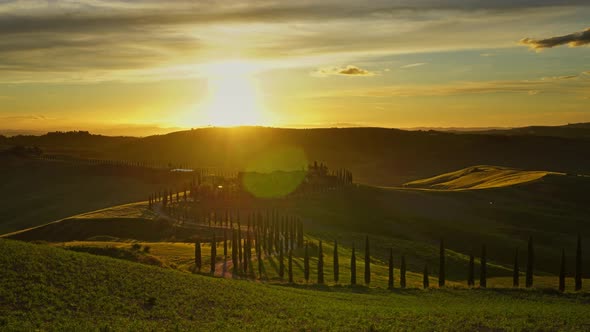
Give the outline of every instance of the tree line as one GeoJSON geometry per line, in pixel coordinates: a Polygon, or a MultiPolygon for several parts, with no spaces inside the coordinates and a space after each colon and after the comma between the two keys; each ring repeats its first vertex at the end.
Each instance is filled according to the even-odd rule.
{"type": "MultiPolygon", "coordinates": [[[[254,231],[254,237],[246,236],[245,240],[241,239],[239,229],[231,229],[232,236],[229,240],[232,248],[232,260],[234,264],[234,274],[255,276],[252,260],[252,248],[255,248],[258,267],[258,274],[262,276],[264,269],[263,254],[268,255],[272,253],[261,248],[268,239],[261,236],[260,232],[254,231]]],[[[278,275],[283,281],[286,271],[289,283],[294,283],[293,272],[293,248],[285,244],[286,235],[281,235],[275,252],[278,257],[278,275]],[[287,257],[287,265],[285,265],[285,253],[287,257]]],[[[535,253],[532,236],[528,241],[525,271],[525,287],[530,288],[534,287],[535,253]]],[[[579,292],[582,288],[582,249],[581,236],[578,234],[575,258],[574,283],[574,290],[579,292]]],[[[482,244],[479,262],[479,288],[487,288],[488,274],[487,270],[488,256],[486,245],[482,244]]],[[[446,281],[446,251],[444,242],[442,238],[439,245],[439,262],[438,287],[445,287],[446,281]]],[[[364,254],[364,284],[368,286],[371,282],[371,258],[369,237],[366,235],[364,254]]],[[[317,284],[325,284],[323,240],[318,240],[317,270],[317,284]]],[[[354,242],[351,247],[349,284],[353,286],[358,284],[357,277],[357,252],[354,242]]],[[[307,240],[303,246],[303,273],[305,281],[309,284],[311,277],[309,244],[307,240]]],[[[335,239],[333,249],[333,281],[339,284],[341,275],[338,248],[339,243],[335,239]]],[[[558,290],[563,293],[566,289],[565,279],[567,271],[566,267],[565,250],[562,251],[559,274],[558,290]]],[[[393,248],[390,247],[388,265],[388,289],[395,289],[394,260],[393,248]]],[[[467,287],[475,287],[475,256],[470,254],[467,275],[467,287]]],[[[513,287],[520,288],[520,266],[518,249],[514,254],[513,277],[513,287]]],[[[406,288],[407,284],[406,279],[407,269],[405,256],[401,254],[399,270],[399,288],[406,288]]],[[[215,274],[215,264],[217,257],[216,238],[214,234],[211,244],[211,256],[210,273],[215,274]]],[[[195,267],[199,272],[203,266],[201,259],[201,244],[198,240],[195,244],[195,267]]],[[[425,263],[423,271],[423,288],[430,288],[429,266],[425,263]]],[[[223,244],[224,251],[223,256],[227,260],[227,235],[224,231],[223,244]]],[[[301,246],[302,239],[297,239],[297,247],[301,246]]]]}

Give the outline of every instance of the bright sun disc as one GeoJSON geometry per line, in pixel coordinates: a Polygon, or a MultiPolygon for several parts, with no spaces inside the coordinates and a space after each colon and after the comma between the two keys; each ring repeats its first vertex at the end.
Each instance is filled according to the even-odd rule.
{"type": "Polygon", "coordinates": [[[263,108],[261,104],[256,84],[252,77],[257,69],[253,64],[245,62],[224,62],[209,66],[207,71],[209,90],[208,99],[203,106],[203,109],[206,114],[206,120],[209,124],[219,126],[255,125],[259,125],[264,122],[263,115],[263,108]]]}

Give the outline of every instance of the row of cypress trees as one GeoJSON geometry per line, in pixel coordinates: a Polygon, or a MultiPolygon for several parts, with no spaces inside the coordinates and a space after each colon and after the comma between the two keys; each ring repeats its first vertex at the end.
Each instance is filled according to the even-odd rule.
{"type": "MultiPolygon", "coordinates": [[[[232,241],[232,261],[235,262],[234,273],[248,273],[247,265],[251,265],[251,254],[252,242],[249,236],[243,244],[245,252],[242,256],[241,246],[238,240],[238,230],[234,230],[232,241]]],[[[281,244],[278,251],[279,269],[279,276],[282,280],[285,274],[284,255],[284,250],[288,249],[288,265],[287,270],[289,283],[293,283],[293,250],[281,244]]],[[[534,262],[535,258],[532,236],[528,242],[528,251],[524,285],[528,288],[533,287],[534,262]]],[[[575,290],[579,291],[582,287],[582,258],[581,239],[579,235],[577,239],[575,274],[575,290]]],[[[444,240],[441,238],[439,249],[439,270],[438,283],[439,287],[444,287],[446,280],[446,257],[444,240]]],[[[480,288],[487,288],[487,249],[485,243],[481,248],[479,283],[480,288]]],[[[371,281],[371,269],[370,246],[368,235],[365,239],[364,266],[364,284],[369,285],[371,281]]],[[[318,284],[325,284],[323,243],[320,239],[318,246],[317,279],[318,284]]],[[[340,280],[340,263],[338,253],[338,242],[335,240],[333,255],[333,279],[337,284],[340,280]]],[[[356,249],[353,242],[350,266],[350,285],[357,285],[356,249]]],[[[565,250],[562,250],[558,289],[563,292],[565,288],[566,269],[565,250]]],[[[310,279],[310,264],[309,243],[305,243],[304,252],[304,278],[308,283],[310,279]]],[[[475,257],[470,254],[467,283],[469,287],[475,287],[475,257]]],[[[388,288],[394,289],[394,260],[393,249],[390,248],[389,255],[388,288]]],[[[518,249],[514,256],[513,279],[513,287],[519,287],[520,275],[518,249]]],[[[400,267],[400,288],[406,288],[406,257],[402,255],[400,267]]],[[[201,247],[198,241],[195,246],[195,267],[200,270],[202,266],[201,257],[201,247]]],[[[216,245],[214,237],[211,249],[211,273],[215,272],[216,245]]],[[[423,288],[430,288],[428,264],[425,264],[423,272],[423,288]]],[[[264,270],[261,254],[260,244],[255,244],[259,266],[259,273],[261,276],[264,270]]],[[[224,257],[227,257],[227,246],[224,237],[224,257]]]]}

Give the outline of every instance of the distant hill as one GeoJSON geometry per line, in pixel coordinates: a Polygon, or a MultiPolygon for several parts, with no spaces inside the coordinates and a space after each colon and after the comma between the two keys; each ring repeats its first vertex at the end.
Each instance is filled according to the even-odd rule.
{"type": "Polygon", "coordinates": [[[38,146],[46,153],[75,155],[81,157],[137,161],[199,167],[224,167],[234,169],[244,169],[262,159],[283,160],[281,153],[288,150],[300,150],[309,162],[316,160],[324,162],[331,168],[346,168],[352,171],[356,182],[386,186],[392,186],[453,171],[474,165],[494,165],[524,169],[540,169],[555,172],[590,174],[590,158],[585,157],[590,148],[590,142],[585,133],[590,131],[584,124],[559,127],[539,127],[535,132],[524,128],[501,131],[458,133],[431,131],[409,131],[380,128],[351,128],[289,129],[254,127],[226,128],[204,128],[142,138],[101,136],[84,133],[59,133],[42,136],[22,136],[0,139],[0,147],[16,145],[38,146]]]}
{"type": "Polygon", "coordinates": [[[462,132],[491,135],[520,135],[539,136],[560,137],[567,138],[590,139],[590,123],[577,123],[560,126],[531,126],[505,129],[499,128],[480,130],[468,130],[462,132]]]}
{"type": "Polygon", "coordinates": [[[433,189],[459,190],[462,189],[483,189],[512,186],[526,183],[538,180],[546,176],[552,175],[557,176],[563,176],[566,174],[562,173],[539,171],[526,171],[512,168],[484,165],[466,168],[461,170],[440,175],[430,178],[421,180],[417,180],[404,184],[405,187],[433,189]]]}

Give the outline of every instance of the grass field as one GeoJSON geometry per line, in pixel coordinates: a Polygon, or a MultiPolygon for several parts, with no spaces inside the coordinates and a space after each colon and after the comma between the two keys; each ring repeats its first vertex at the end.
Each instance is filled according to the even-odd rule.
{"type": "MultiPolygon", "coordinates": [[[[535,270],[537,275],[555,278],[559,270],[561,248],[566,250],[568,276],[572,276],[576,236],[582,234],[583,243],[587,243],[590,232],[590,206],[584,203],[584,195],[590,188],[590,179],[558,175],[544,177],[536,181],[513,186],[480,190],[426,190],[402,188],[383,188],[364,186],[352,186],[336,191],[289,200],[266,200],[267,207],[303,217],[306,232],[315,245],[321,238],[328,253],[334,240],[338,240],[344,253],[354,244],[362,255],[365,236],[370,236],[372,257],[377,262],[387,262],[390,247],[396,257],[406,256],[409,270],[420,272],[427,263],[432,275],[438,275],[438,249],[440,237],[445,239],[448,264],[447,278],[451,282],[465,282],[469,253],[479,256],[482,243],[487,245],[490,278],[503,278],[511,276],[515,249],[519,248],[521,267],[526,263],[526,249],[528,237],[533,235],[537,259],[535,270]]],[[[60,242],[90,240],[97,236],[115,237],[121,240],[137,240],[147,242],[186,242],[198,237],[207,242],[211,239],[211,231],[206,228],[172,228],[158,222],[158,217],[148,210],[145,202],[106,209],[72,217],[63,221],[20,233],[11,237],[16,239],[60,242]]],[[[590,265],[590,246],[584,245],[583,250],[584,265],[590,265]]]]}
{"type": "Polygon", "coordinates": [[[574,331],[587,330],[590,326],[590,318],[587,314],[589,299],[585,294],[558,295],[554,292],[535,290],[531,291],[459,289],[431,290],[407,289],[392,292],[375,288],[355,287],[281,286],[263,283],[208,277],[49,247],[0,239],[0,296],[3,300],[0,310],[0,325],[7,330],[112,330],[324,330],[333,329],[354,331],[363,330],[485,331],[492,330],[555,330],[574,331]]]}

